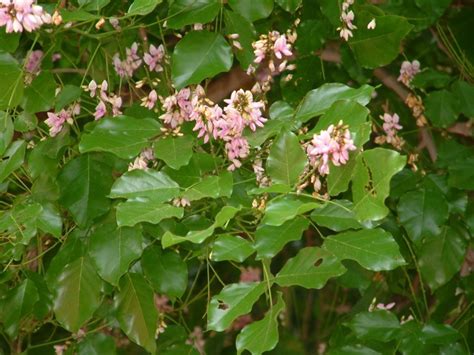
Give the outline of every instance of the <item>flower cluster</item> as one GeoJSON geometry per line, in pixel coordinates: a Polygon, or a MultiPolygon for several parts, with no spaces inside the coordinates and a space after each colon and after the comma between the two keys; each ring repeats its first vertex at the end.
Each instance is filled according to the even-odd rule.
{"type": "Polygon", "coordinates": [[[65,123],[73,125],[73,116],[80,114],[80,107],[79,102],[70,106],[67,110],[63,109],[58,113],[50,112],[47,113],[48,118],[45,121],[45,122],[49,128],[49,133],[51,137],[53,137],[60,133],[63,128],[65,123]]]}
{"type": "Polygon", "coordinates": [[[413,62],[405,61],[403,62],[400,69],[400,74],[398,78],[398,81],[400,81],[407,86],[410,86],[410,84],[415,75],[419,73],[420,71],[420,62],[417,60],[411,61],[413,62]]]}
{"type": "Polygon", "coordinates": [[[205,91],[200,85],[192,92],[188,87],[162,100],[165,113],[159,117],[176,133],[180,127],[186,120],[194,122],[193,130],[198,132],[198,138],[202,138],[206,144],[211,138],[224,141],[227,156],[231,163],[228,170],[233,170],[241,166],[240,160],[248,156],[250,147],[247,141],[242,135],[246,127],[253,131],[262,126],[266,120],[262,114],[265,106],[262,101],[255,101],[252,92],[241,89],[232,93],[230,98],[223,101],[227,104],[223,109],[205,97],[205,91]]]}
{"type": "Polygon", "coordinates": [[[95,97],[99,98],[99,102],[95,109],[94,117],[96,121],[97,120],[105,116],[107,112],[111,112],[112,116],[116,116],[121,114],[122,101],[121,97],[114,94],[108,94],[108,83],[105,79],[99,86],[93,79],[88,86],[82,87],[86,92],[90,92],[90,97],[94,98],[95,97]]]}
{"type": "Polygon", "coordinates": [[[421,97],[411,94],[410,93],[407,97],[405,102],[407,106],[411,109],[413,117],[417,120],[416,121],[417,126],[422,127],[427,125],[427,120],[424,114],[425,109],[421,97]]]}
{"type": "Polygon", "coordinates": [[[138,45],[135,41],[130,48],[126,48],[126,58],[123,60],[120,59],[120,54],[116,53],[113,58],[113,63],[116,73],[121,77],[132,77],[134,72],[140,67],[142,63],[142,59],[138,55],[138,45]]]}
{"type": "Polygon", "coordinates": [[[34,0],[0,0],[0,27],[6,26],[5,27],[7,33],[18,32],[23,32],[23,30],[30,32],[37,30],[44,24],[51,23],[51,15],[44,11],[41,6],[34,4],[34,0]]]}
{"type": "Polygon", "coordinates": [[[154,71],[159,72],[163,71],[163,68],[161,64],[165,56],[165,51],[163,45],[159,45],[158,47],[153,46],[155,45],[150,45],[149,50],[146,54],[145,52],[143,59],[144,61],[148,66],[150,71],[154,71]]]}
{"type": "MultiPolygon", "coordinates": [[[[350,6],[354,4],[354,0],[346,0],[342,3],[341,16],[340,14],[341,26],[337,29],[340,33],[340,37],[347,41],[348,41],[350,37],[353,37],[353,32],[351,31],[357,28],[353,23],[355,17],[354,12],[350,10],[350,6]]],[[[375,27],[375,20],[372,25],[372,21],[368,26],[368,28],[375,27]]]]}
{"type": "Polygon", "coordinates": [[[130,163],[128,167],[128,171],[135,170],[147,170],[150,162],[154,162],[155,160],[154,151],[150,148],[148,148],[143,150],[139,156],[135,158],[135,160],[131,163],[130,163]]]}
{"type": "Polygon", "coordinates": [[[330,125],[327,130],[322,130],[319,134],[315,134],[307,147],[307,154],[309,159],[310,165],[316,168],[321,176],[327,175],[330,171],[329,164],[329,160],[336,166],[338,166],[346,164],[349,158],[349,151],[356,149],[349,130],[341,120],[337,126],[330,125]]]}
{"type": "Polygon", "coordinates": [[[398,131],[403,128],[399,123],[399,117],[396,113],[392,115],[388,114],[389,113],[384,113],[384,115],[379,117],[384,121],[383,128],[385,135],[380,136],[375,139],[375,142],[379,144],[387,143],[393,145],[396,149],[401,149],[404,143],[403,139],[397,135],[398,131]]]}

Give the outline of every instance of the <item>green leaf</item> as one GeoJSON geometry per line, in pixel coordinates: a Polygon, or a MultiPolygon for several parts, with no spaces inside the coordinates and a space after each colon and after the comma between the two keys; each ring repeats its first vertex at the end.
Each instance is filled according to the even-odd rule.
{"type": "Polygon", "coordinates": [[[42,212],[42,206],[38,203],[27,203],[23,200],[21,200],[13,206],[13,208],[5,212],[0,215],[0,231],[4,231],[12,235],[9,237],[15,237],[15,242],[27,245],[37,232],[37,220],[42,212]]]}
{"type": "Polygon", "coordinates": [[[16,338],[19,329],[21,329],[21,322],[32,313],[36,302],[39,300],[38,290],[32,280],[25,279],[20,285],[8,291],[3,302],[2,322],[4,327],[4,331],[12,338],[16,338]]]}
{"type": "Polygon", "coordinates": [[[16,60],[9,54],[0,51],[0,110],[3,110],[13,108],[21,102],[24,88],[22,71],[16,60]]]}
{"type": "Polygon", "coordinates": [[[399,334],[401,328],[400,323],[396,316],[392,313],[384,310],[376,310],[372,312],[361,312],[355,315],[353,319],[348,324],[348,325],[358,338],[364,340],[373,340],[387,342],[396,338],[399,334]]]}
{"type": "Polygon", "coordinates": [[[11,117],[5,112],[0,112],[0,156],[4,156],[3,155],[10,144],[12,140],[13,137],[14,127],[11,117]]]}
{"type": "Polygon", "coordinates": [[[179,244],[187,241],[198,244],[202,243],[213,234],[216,228],[224,227],[227,223],[229,221],[240,211],[241,207],[225,206],[216,214],[214,223],[209,227],[203,230],[194,231],[194,230],[188,232],[186,236],[182,236],[176,235],[170,232],[171,231],[166,231],[162,238],[162,244],[163,248],[167,248],[173,245],[179,244]]]}
{"type": "Polygon", "coordinates": [[[465,115],[469,117],[474,117],[474,85],[468,83],[464,81],[459,80],[454,83],[452,87],[452,91],[455,96],[459,99],[460,103],[459,111],[465,115]]]}
{"type": "Polygon", "coordinates": [[[102,226],[95,230],[90,236],[89,254],[97,266],[97,272],[104,280],[117,287],[120,278],[128,271],[130,264],[140,256],[142,252],[142,244],[143,240],[140,228],[118,228],[110,223],[102,226]]]}
{"type": "Polygon", "coordinates": [[[439,90],[428,94],[425,100],[426,116],[435,127],[446,127],[456,121],[459,114],[460,108],[460,99],[452,93],[446,90],[439,90]]]}
{"type": "Polygon", "coordinates": [[[459,189],[474,190],[474,157],[471,156],[466,159],[457,159],[449,164],[448,168],[449,174],[448,182],[449,186],[454,187],[459,189]]]}
{"type": "Polygon", "coordinates": [[[304,197],[296,197],[292,195],[286,195],[286,196],[272,200],[267,204],[264,217],[261,223],[273,226],[280,226],[287,221],[293,219],[297,216],[310,211],[319,206],[319,204],[315,199],[304,197]]]}
{"type": "Polygon", "coordinates": [[[23,111],[15,117],[14,124],[15,131],[23,132],[27,132],[33,130],[37,128],[38,122],[38,120],[35,114],[32,114],[25,111],[23,111]]]}
{"type": "Polygon", "coordinates": [[[273,258],[288,242],[299,240],[301,237],[303,232],[308,228],[309,222],[308,220],[300,216],[297,217],[286,222],[279,226],[273,226],[264,224],[258,227],[255,234],[255,249],[257,252],[257,259],[273,258]]]}
{"type": "Polygon", "coordinates": [[[100,19],[100,16],[96,14],[92,14],[88,12],[81,9],[76,9],[69,11],[64,9],[60,9],[60,13],[63,19],[64,24],[65,23],[69,22],[82,21],[91,21],[100,19]]]}
{"type": "Polygon", "coordinates": [[[133,170],[125,173],[120,178],[116,180],[111,189],[110,196],[112,198],[135,198],[140,197],[152,199],[155,203],[166,201],[177,196],[179,192],[179,185],[175,182],[164,173],[149,169],[150,170],[133,170]]]}
{"type": "Polygon", "coordinates": [[[54,78],[50,71],[42,71],[32,82],[25,90],[24,93],[22,105],[26,112],[31,113],[41,112],[48,111],[53,105],[55,99],[55,95],[56,85],[54,78]]]}
{"type": "Polygon", "coordinates": [[[79,5],[82,6],[84,10],[91,11],[99,11],[104,7],[110,3],[110,0],[78,0],[79,5]]]}
{"type": "Polygon", "coordinates": [[[432,88],[441,89],[445,87],[452,81],[452,76],[446,73],[438,71],[430,68],[428,68],[415,75],[415,76],[409,84],[416,88],[427,89],[432,88]]]}
{"type": "Polygon", "coordinates": [[[19,141],[14,141],[4,153],[3,155],[3,159],[0,163],[0,183],[4,181],[10,174],[18,169],[23,164],[24,160],[25,153],[26,147],[26,142],[22,140],[17,140],[19,141]]]}
{"type": "Polygon", "coordinates": [[[367,269],[374,271],[391,270],[405,264],[405,262],[399,251],[398,245],[391,235],[387,232],[378,228],[370,230],[350,231],[331,236],[325,239],[323,248],[336,256],[339,260],[348,259],[355,260],[362,266],[367,269]]]}
{"type": "Polygon", "coordinates": [[[171,297],[181,297],[184,293],[187,287],[188,281],[188,272],[187,265],[177,253],[172,251],[162,251],[161,248],[155,245],[146,249],[142,256],[141,263],[145,276],[150,282],[153,288],[157,293],[164,294],[171,297]]]}
{"type": "Polygon", "coordinates": [[[169,7],[167,26],[172,29],[180,29],[185,26],[197,23],[205,24],[213,21],[221,8],[221,3],[217,0],[174,0],[169,7]]]}
{"type": "Polygon", "coordinates": [[[244,17],[239,14],[228,10],[224,10],[225,34],[229,35],[237,33],[239,36],[237,40],[242,45],[242,50],[236,50],[235,54],[239,61],[243,69],[247,69],[254,61],[254,52],[252,44],[256,37],[256,32],[252,23],[244,17]]]}
{"type": "Polygon", "coordinates": [[[359,220],[378,220],[384,218],[389,212],[384,202],[389,193],[390,187],[390,178],[405,167],[406,158],[395,151],[381,148],[375,148],[361,153],[357,158],[353,179],[352,187],[354,207],[354,211],[359,220]]]}
{"type": "Polygon", "coordinates": [[[126,201],[117,205],[117,224],[120,226],[128,226],[132,227],[141,222],[146,222],[154,224],[158,224],[164,219],[176,217],[181,218],[183,217],[184,209],[180,207],[177,207],[162,203],[161,201],[156,202],[145,198],[138,198],[126,201]]]}
{"type": "Polygon", "coordinates": [[[453,228],[449,226],[445,226],[439,235],[428,239],[422,246],[418,255],[419,257],[418,261],[421,273],[424,279],[432,289],[433,291],[446,283],[457,273],[458,273],[463,262],[466,248],[466,242],[463,237],[453,228]]]}
{"type": "Polygon", "coordinates": [[[302,0],[276,0],[276,1],[284,10],[288,12],[293,13],[301,6],[302,2],[302,0]]]}
{"type": "Polygon", "coordinates": [[[337,232],[349,229],[357,229],[364,228],[357,219],[352,209],[353,205],[350,201],[344,200],[336,200],[338,202],[328,203],[314,210],[311,215],[311,219],[321,226],[328,228],[337,232]]]}
{"type": "Polygon", "coordinates": [[[238,236],[234,235],[229,235],[228,234],[217,237],[213,244],[212,251],[210,258],[214,261],[229,261],[242,262],[254,253],[254,249],[249,241],[238,236]]]}
{"type": "Polygon", "coordinates": [[[161,0],[134,0],[134,1],[130,6],[127,12],[128,15],[141,15],[143,16],[148,14],[152,12],[156,7],[158,5],[163,1],[161,0]]]}
{"type": "Polygon", "coordinates": [[[261,0],[257,1],[247,0],[229,0],[228,2],[231,8],[237,13],[238,13],[252,22],[261,19],[268,17],[271,13],[273,9],[274,1],[272,0],[261,0]]]}
{"type": "Polygon", "coordinates": [[[87,335],[77,346],[77,351],[78,355],[116,355],[116,346],[114,340],[114,338],[103,333],[93,333],[87,335]]]}
{"type": "Polygon", "coordinates": [[[154,152],[156,157],[162,160],[170,167],[174,169],[178,169],[188,164],[192,156],[193,152],[193,148],[194,140],[191,135],[184,135],[181,137],[175,137],[169,136],[159,140],[155,142],[154,147],[154,152]]]}
{"type": "Polygon", "coordinates": [[[65,266],[55,283],[54,288],[55,292],[54,305],[54,311],[57,319],[62,325],[66,329],[74,333],[78,331],[85,322],[90,319],[95,311],[99,307],[101,300],[101,292],[102,282],[96,272],[93,264],[89,258],[82,256],[65,266]]]}
{"type": "Polygon", "coordinates": [[[56,98],[55,109],[55,111],[59,111],[80,98],[82,91],[80,87],[72,85],[65,85],[60,92],[56,98]]]}
{"type": "Polygon", "coordinates": [[[416,244],[421,245],[423,239],[438,236],[441,230],[440,227],[447,219],[449,214],[448,208],[448,204],[445,197],[440,192],[428,187],[423,188],[405,193],[400,199],[397,209],[400,221],[410,237],[416,244]]]}
{"type": "Polygon", "coordinates": [[[174,85],[178,90],[190,84],[198,84],[205,79],[230,70],[233,60],[232,49],[223,37],[219,34],[206,31],[193,31],[184,36],[177,44],[173,53],[172,60],[172,67],[171,72],[174,85]]]}
{"type": "Polygon", "coordinates": [[[270,149],[270,153],[267,162],[267,172],[274,183],[280,183],[292,186],[298,181],[298,177],[302,172],[307,162],[307,157],[300,144],[296,135],[289,131],[280,135],[273,143],[270,149]]]}
{"type": "Polygon", "coordinates": [[[370,102],[374,88],[368,85],[364,85],[357,89],[349,87],[345,85],[337,83],[329,83],[308,92],[302,101],[296,112],[296,119],[302,122],[306,122],[312,118],[322,115],[330,108],[332,104],[339,100],[353,100],[364,106],[370,102]]]}
{"type": "Polygon", "coordinates": [[[60,238],[62,234],[62,221],[60,213],[57,207],[50,203],[42,203],[42,209],[41,213],[38,217],[36,222],[39,229],[46,233],[48,233],[56,237],[56,238],[60,238]]]}
{"type": "Polygon", "coordinates": [[[357,156],[361,152],[356,151],[354,155],[350,157],[349,161],[346,164],[338,166],[330,166],[330,174],[326,177],[328,188],[328,193],[332,196],[336,196],[343,192],[347,191],[349,187],[349,184],[353,177],[357,162],[357,156]]]}
{"type": "Polygon", "coordinates": [[[228,328],[237,317],[249,313],[255,303],[265,291],[265,282],[253,283],[245,283],[231,284],[224,287],[222,291],[211,299],[208,310],[208,322],[207,326],[208,330],[223,331],[228,328]]]}
{"type": "Polygon", "coordinates": [[[282,287],[297,285],[306,288],[312,288],[319,289],[323,287],[330,278],[340,276],[346,272],[346,268],[341,264],[340,260],[331,253],[318,247],[308,247],[300,250],[296,256],[288,260],[287,262],[275,277],[275,282],[282,287]]]}
{"type": "Polygon", "coordinates": [[[68,162],[63,168],[58,177],[60,192],[60,203],[70,211],[79,226],[84,227],[91,223],[94,219],[106,213],[110,207],[110,201],[107,197],[108,192],[112,184],[112,169],[105,160],[98,156],[90,154],[83,154],[68,162]]]}
{"type": "Polygon", "coordinates": [[[374,30],[367,29],[367,24],[375,17],[371,13],[364,11],[357,14],[358,29],[353,32],[355,37],[348,42],[357,60],[363,67],[370,68],[374,68],[386,65],[392,62],[398,56],[400,49],[400,43],[413,28],[406,18],[394,15],[380,16],[376,16],[376,26],[374,30]]]}
{"type": "Polygon", "coordinates": [[[281,293],[278,293],[277,303],[271,307],[263,319],[246,326],[238,335],[236,341],[237,354],[241,354],[244,350],[248,350],[253,354],[261,354],[267,351],[270,351],[275,348],[279,341],[278,324],[278,318],[281,312],[284,310],[285,306],[281,293]]]}
{"type": "Polygon", "coordinates": [[[13,53],[17,48],[19,44],[19,40],[21,35],[21,33],[6,33],[6,31],[5,27],[4,27],[0,29],[0,51],[3,51],[13,53]]]}
{"type": "Polygon", "coordinates": [[[79,147],[81,153],[96,151],[103,151],[112,153],[121,158],[127,159],[131,159],[138,155],[141,151],[149,145],[148,140],[160,133],[160,124],[155,120],[147,118],[138,119],[124,116],[100,119],[90,133],[86,133],[82,135],[79,147]]]}
{"type": "Polygon", "coordinates": [[[151,353],[155,353],[156,346],[155,339],[155,334],[158,316],[154,302],[154,296],[151,288],[142,275],[134,273],[128,273],[120,280],[119,291],[116,295],[115,299],[117,307],[117,319],[121,328],[124,332],[131,340],[144,348],[151,353]]]}

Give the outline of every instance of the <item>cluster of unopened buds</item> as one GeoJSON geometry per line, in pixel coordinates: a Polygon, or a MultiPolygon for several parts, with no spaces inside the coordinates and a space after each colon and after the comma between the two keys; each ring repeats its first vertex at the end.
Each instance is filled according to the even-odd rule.
{"type": "Polygon", "coordinates": [[[85,91],[90,93],[91,98],[98,97],[99,102],[95,109],[94,115],[95,121],[107,115],[109,111],[114,117],[121,114],[122,101],[121,97],[114,94],[108,94],[108,83],[105,79],[99,86],[93,79],[88,86],[82,86],[85,91]]]}
{"type": "Polygon", "coordinates": [[[71,105],[66,109],[63,109],[57,113],[51,112],[47,113],[48,118],[44,121],[49,128],[49,133],[52,138],[61,132],[65,124],[67,123],[71,125],[74,123],[73,117],[79,115],[81,108],[79,103],[75,103],[71,105]]]}
{"type": "Polygon", "coordinates": [[[427,125],[427,120],[424,114],[425,110],[421,97],[410,93],[407,97],[405,101],[406,105],[411,109],[413,117],[417,120],[416,121],[417,126],[422,127],[427,125]]]}
{"type": "Polygon", "coordinates": [[[253,131],[262,126],[266,120],[263,116],[264,105],[263,101],[255,101],[252,92],[241,89],[232,93],[230,98],[225,100],[226,105],[223,109],[205,96],[204,89],[198,85],[194,91],[188,88],[184,88],[172,95],[160,100],[165,111],[160,117],[172,132],[179,133],[180,126],[185,122],[194,122],[193,130],[197,132],[198,138],[202,138],[206,144],[211,138],[224,141],[227,155],[232,164],[227,169],[232,170],[241,166],[241,159],[248,157],[250,147],[247,141],[243,136],[243,132],[246,127],[253,131]]]}
{"type": "Polygon", "coordinates": [[[417,60],[411,61],[413,62],[405,61],[403,62],[400,69],[400,74],[398,78],[398,81],[402,82],[404,84],[409,87],[411,82],[417,73],[418,74],[420,71],[420,62],[417,60]]]}
{"type": "Polygon", "coordinates": [[[288,65],[288,60],[293,56],[292,45],[296,40],[296,32],[287,31],[287,34],[281,34],[277,31],[272,31],[267,34],[261,35],[258,41],[252,43],[255,57],[254,61],[254,65],[250,65],[247,71],[248,74],[252,74],[256,72],[256,65],[260,66],[264,70],[260,70],[257,74],[257,81],[262,91],[269,91],[272,76],[281,73],[286,70],[293,70],[296,65],[288,65]]]}
{"type": "Polygon", "coordinates": [[[382,144],[386,143],[390,144],[394,147],[399,150],[401,149],[405,142],[402,138],[398,136],[397,132],[403,128],[399,123],[400,118],[395,112],[392,116],[388,113],[384,113],[384,115],[379,117],[384,121],[382,127],[385,134],[380,136],[376,137],[375,142],[378,144],[382,144]]]}
{"type": "MultiPolygon", "coordinates": [[[[358,29],[353,23],[355,17],[354,12],[349,7],[354,4],[354,0],[345,0],[342,4],[340,19],[341,21],[341,26],[337,29],[340,33],[340,37],[347,41],[348,41],[350,37],[353,37],[353,30],[358,29]]],[[[375,19],[373,22],[369,23],[368,28],[371,29],[375,28],[375,19]]]]}
{"type": "Polygon", "coordinates": [[[48,24],[52,22],[52,17],[39,5],[35,4],[33,0],[0,0],[0,27],[4,26],[7,33],[17,32],[16,33],[25,31],[30,32],[37,30],[44,24],[48,24]]]}

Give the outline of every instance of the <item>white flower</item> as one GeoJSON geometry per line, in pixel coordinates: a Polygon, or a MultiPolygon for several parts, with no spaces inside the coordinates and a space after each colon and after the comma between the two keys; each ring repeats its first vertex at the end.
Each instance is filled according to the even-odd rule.
{"type": "Polygon", "coordinates": [[[376,25],[376,21],[375,18],[371,20],[367,26],[367,29],[371,30],[375,29],[376,25]]]}

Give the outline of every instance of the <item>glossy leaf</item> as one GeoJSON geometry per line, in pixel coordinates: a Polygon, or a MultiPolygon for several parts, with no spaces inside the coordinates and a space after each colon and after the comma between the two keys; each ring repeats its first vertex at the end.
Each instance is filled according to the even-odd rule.
{"type": "Polygon", "coordinates": [[[346,272],[346,268],[341,264],[340,260],[329,252],[318,247],[308,247],[300,250],[294,258],[289,259],[276,276],[274,281],[280,286],[285,287],[295,285],[301,286],[305,288],[312,288],[319,289],[323,287],[330,278],[340,276],[346,272]]]}
{"type": "Polygon", "coordinates": [[[270,149],[270,153],[267,162],[267,174],[271,177],[273,182],[280,183],[292,186],[297,182],[299,176],[302,172],[307,162],[307,157],[300,144],[296,135],[291,132],[285,132],[274,141],[270,149]]]}
{"type": "Polygon", "coordinates": [[[187,25],[191,25],[197,23],[205,24],[212,21],[216,17],[219,12],[221,5],[218,0],[174,0],[171,4],[168,13],[167,27],[174,29],[179,29],[187,25]]]}
{"type": "Polygon", "coordinates": [[[167,248],[173,245],[179,244],[185,242],[189,242],[198,244],[202,243],[213,234],[216,228],[224,227],[239,211],[241,207],[224,206],[216,215],[215,220],[213,224],[209,227],[203,230],[189,231],[186,236],[182,236],[176,235],[168,231],[166,231],[162,238],[162,244],[163,248],[167,248]]]}
{"type": "Polygon", "coordinates": [[[189,33],[180,40],[176,46],[172,58],[172,68],[171,70],[173,82],[176,88],[180,89],[190,84],[197,84],[205,79],[226,71],[231,69],[233,58],[231,47],[220,34],[203,31],[195,31],[189,33]]]}
{"type": "Polygon", "coordinates": [[[281,293],[278,293],[278,296],[276,304],[272,306],[263,319],[246,326],[238,335],[236,341],[237,354],[241,354],[244,350],[248,350],[253,354],[261,354],[267,351],[270,351],[275,348],[279,340],[278,325],[278,318],[281,312],[284,310],[285,306],[281,293]]]}
{"type": "Polygon", "coordinates": [[[16,337],[21,326],[22,321],[32,313],[36,302],[39,300],[39,296],[38,291],[34,283],[30,279],[25,279],[20,285],[10,290],[5,296],[3,307],[2,322],[4,326],[4,330],[10,337],[14,338],[16,337]]]}
{"type": "Polygon", "coordinates": [[[392,313],[384,310],[376,310],[372,312],[362,312],[355,315],[348,325],[358,338],[365,340],[373,340],[385,342],[395,339],[398,335],[401,328],[400,323],[396,316],[392,313]]]}
{"type": "Polygon", "coordinates": [[[148,140],[160,133],[160,124],[155,120],[147,118],[138,119],[125,116],[118,116],[120,117],[106,118],[100,120],[90,133],[82,135],[79,147],[81,153],[96,151],[100,151],[109,152],[114,154],[121,158],[127,159],[131,159],[138,155],[142,150],[149,145],[148,140]]]}
{"type": "Polygon", "coordinates": [[[188,164],[192,156],[193,150],[194,139],[189,135],[185,135],[181,137],[166,137],[155,142],[154,147],[155,158],[156,157],[162,160],[170,167],[174,169],[178,169],[188,164]]]}
{"type": "Polygon", "coordinates": [[[0,183],[4,181],[10,174],[18,169],[23,164],[24,160],[25,153],[26,147],[26,142],[22,140],[17,140],[19,141],[14,141],[4,153],[2,160],[0,163],[0,183]]]}
{"type": "Polygon", "coordinates": [[[432,124],[436,127],[446,127],[456,121],[459,114],[460,107],[460,103],[459,98],[452,93],[446,90],[442,90],[438,91],[432,92],[426,96],[425,105],[426,110],[425,112],[426,116],[432,124]]]}
{"type": "Polygon", "coordinates": [[[55,96],[56,84],[53,75],[48,71],[42,71],[25,90],[22,105],[26,112],[32,113],[48,111],[54,104],[55,96]]]}
{"type": "Polygon", "coordinates": [[[141,264],[146,277],[150,282],[153,288],[157,293],[164,294],[171,297],[181,297],[184,293],[187,287],[188,281],[188,272],[187,265],[178,254],[172,251],[162,251],[160,247],[156,246],[151,246],[144,251],[141,261],[141,264]]]}
{"type": "Polygon", "coordinates": [[[374,30],[367,29],[367,24],[373,19],[373,14],[365,12],[361,12],[358,19],[359,27],[357,31],[353,31],[355,37],[348,42],[357,60],[363,67],[370,68],[374,68],[386,65],[393,61],[398,56],[400,49],[400,43],[411,30],[414,27],[404,17],[392,15],[380,16],[376,16],[376,26],[374,30]]]}
{"type": "Polygon", "coordinates": [[[304,197],[297,197],[290,195],[288,195],[281,198],[274,199],[267,204],[264,217],[262,223],[273,226],[280,226],[287,221],[291,220],[297,216],[310,211],[319,206],[319,203],[313,199],[304,197]]]}
{"type": "Polygon", "coordinates": [[[252,22],[251,22],[240,14],[232,11],[224,10],[225,31],[227,35],[229,35],[237,33],[239,36],[238,41],[242,47],[242,50],[237,50],[234,52],[240,63],[242,68],[246,69],[253,63],[254,59],[254,53],[253,49],[252,44],[256,37],[256,32],[252,22]]]}
{"type": "Polygon", "coordinates": [[[0,51],[0,110],[11,108],[17,105],[21,102],[24,88],[22,71],[18,63],[10,54],[0,51]]]}
{"type": "Polygon", "coordinates": [[[3,156],[3,155],[10,144],[12,140],[13,136],[14,127],[13,124],[11,117],[5,112],[0,112],[0,155],[3,156]]]}
{"type": "Polygon", "coordinates": [[[466,247],[466,242],[463,237],[456,229],[446,226],[442,230],[438,236],[430,238],[423,245],[419,253],[419,259],[418,261],[421,273],[424,279],[433,290],[435,290],[446,283],[459,271],[465,255],[466,247]]]}
{"type": "Polygon", "coordinates": [[[209,305],[208,314],[208,320],[207,327],[209,330],[222,331],[228,328],[235,319],[240,316],[249,313],[255,303],[265,291],[265,283],[262,282],[258,283],[253,282],[251,283],[240,283],[227,285],[219,294],[212,297],[209,305]]]}
{"type": "Polygon", "coordinates": [[[132,4],[130,6],[127,13],[129,15],[146,15],[153,11],[157,5],[158,5],[163,1],[161,0],[134,0],[132,4]]]}
{"type": "Polygon", "coordinates": [[[69,104],[70,104],[79,99],[82,93],[82,91],[80,87],[73,85],[65,85],[57,96],[56,98],[55,107],[55,111],[57,112],[64,108],[69,104]]]}
{"type": "Polygon", "coordinates": [[[288,12],[293,13],[299,8],[302,3],[302,0],[276,0],[276,1],[284,10],[288,12]]]}
{"type": "Polygon", "coordinates": [[[116,346],[114,340],[114,338],[110,336],[103,333],[88,334],[78,345],[77,350],[78,355],[112,355],[116,354],[116,346]]]}
{"type": "Polygon", "coordinates": [[[251,243],[247,240],[235,235],[222,235],[217,237],[213,244],[212,251],[210,258],[215,261],[229,261],[242,262],[254,253],[254,249],[251,243]]]}
{"type": "Polygon", "coordinates": [[[150,170],[133,170],[126,173],[116,180],[111,189],[110,196],[112,198],[148,198],[157,203],[166,201],[177,196],[179,192],[179,185],[164,173],[149,169],[150,170]]]}
{"type": "Polygon", "coordinates": [[[142,275],[135,273],[128,273],[121,278],[119,286],[120,290],[116,295],[115,300],[117,308],[117,319],[121,328],[124,332],[131,340],[144,348],[150,353],[154,353],[156,348],[155,335],[158,315],[154,304],[153,291],[142,275]]]}
{"type": "Polygon", "coordinates": [[[454,95],[458,98],[460,103],[459,110],[465,115],[469,117],[474,117],[474,85],[468,83],[464,81],[458,80],[452,87],[452,91],[454,95]]]}
{"type": "Polygon", "coordinates": [[[442,224],[447,220],[449,212],[448,209],[448,204],[445,197],[440,193],[432,188],[423,188],[405,193],[400,199],[397,209],[400,220],[410,237],[416,243],[420,245],[424,238],[430,239],[440,234],[442,224]]]}
{"type": "Polygon", "coordinates": [[[398,245],[391,235],[385,231],[379,228],[370,230],[350,231],[337,234],[326,238],[322,248],[331,253],[340,260],[349,259],[357,261],[362,266],[367,269],[374,271],[388,270],[392,270],[400,266],[406,264],[399,251],[398,245]]]}
{"type": "Polygon", "coordinates": [[[251,22],[268,17],[271,13],[273,9],[273,0],[262,0],[258,1],[246,0],[229,0],[229,4],[235,12],[240,14],[251,22]]]}
{"type": "Polygon", "coordinates": [[[58,321],[68,330],[72,332],[77,332],[86,321],[91,318],[96,309],[99,307],[101,300],[101,292],[102,282],[96,272],[92,262],[89,258],[82,256],[66,265],[56,281],[54,287],[56,294],[54,300],[54,312],[58,321]]]}
{"type": "Polygon", "coordinates": [[[351,202],[346,200],[339,200],[336,202],[328,203],[321,207],[314,210],[311,215],[311,219],[319,225],[333,230],[337,232],[349,229],[359,229],[363,227],[358,221],[352,209],[353,206],[351,202]]]}
{"type": "Polygon", "coordinates": [[[139,258],[142,252],[142,244],[143,240],[140,228],[117,228],[112,224],[107,224],[100,227],[93,232],[90,237],[89,254],[95,263],[99,275],[106,281],[117,287],[120,277],[128,271],[131,262],[139,258]]]}
{"type": "Polygon", "coordinates": [[[296,119],[302,122],[306,122],[312,118],[324,114],[331,106],[335,102],[339,100],[353,100],[364,106],[370,102],[371,96],[374,90],[372,86],[364,85],[357,89],[349,87],[345,85],[337,83],[323,84],[322,86],[307,93],[296,112],[296,119]]]}
{"type": "Polygon", "coordinates": [[[137,198],[118,204],[117,207],[117,224],[120,226],[128,226],[132,227],[141,222],[149,222],[147,223],[157,224],[163,220],[163,219],[176,217],[181,218],[183,217],[184,209],[182,208],[143,198],[137,198]]]}
{"type": "Polygon", "coordinates": [[[110,200],[106,197],[112,184],[112,168],[99,156],[88,154],[83,154],[68,162],[63,168],[58,177],[58,181],[60,189],[60,203],[70,211],[74,218],[77,224],[84,227],[89,224],[96,218],[106,213],[110,207],[110,200]]]}
{"type": "Polygon", "coordinates": [[[309,224],[308,220],[300,216],[297,217],[286,222],[279,226],[273,226],[264,224],[258,227],[255,234],[255,249],[257,252],[257,259],[264,259],[273,257],[289,242],[301,239],[303,232],[307,229],[309,224]]]}
{"type": "Polygon", "coordinates": [[[42,230],[43,232],[48,233],[56,237],[56,238],[60,238],[62,234],[62,219],[59,211],[57,207],[50,203],[43,203],[41,213],[38,217],[36,221],[38,228],[42,230]]]}
{"type": "Polygon", "coordinates": [[[352,187],[354,207],[354,211],[359,220],[378,220],[384,218],[388,213],[388,209],[384,203],[389,194],[390,186],[390,178],[405,167],[406,158],[400,155],[396,151],[379,148],[365,151],[358,155],[352,183],[352,187]]]}

